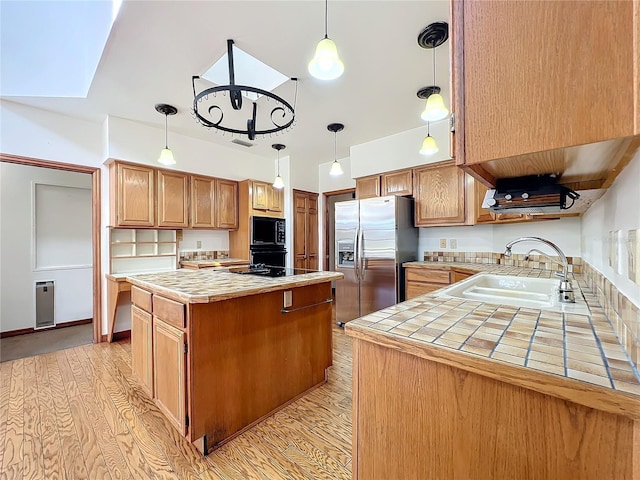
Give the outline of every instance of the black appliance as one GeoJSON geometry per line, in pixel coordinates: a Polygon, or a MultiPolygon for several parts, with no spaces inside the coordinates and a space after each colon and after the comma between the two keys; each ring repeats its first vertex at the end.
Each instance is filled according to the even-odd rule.
{"type": "MultiPolygon", "coordinates": [[[[281,218],[266,217],[256,216],[252,216],[250,227],[250,244],[251,248],[258,247],[275,247],[284,248],[286,240],[285,235],[285,220],[281,218]]],[[[253,262],[256,263],[268,263],[266,262],[253,262]]]]}
{"type": "Polygon", "coordinates": [[[242,267],[236,268],[229,270],[233,273],[240,274],[246,274],[263,276],[272,277],[280,277],[295,274],[292,270],[277,266],[266,265],[262,263],[258,263],[256,264],[251,264],[246,267],[242,267]]]}
{"type": "Polygon", "coordinates": [[[262,264],[277,267],[285,267],[286,263],[286,250],[283,248],[275,249],[277,248],[261,248],[252,246],[250,249],[250,260],[251,264],[262,264]]]}

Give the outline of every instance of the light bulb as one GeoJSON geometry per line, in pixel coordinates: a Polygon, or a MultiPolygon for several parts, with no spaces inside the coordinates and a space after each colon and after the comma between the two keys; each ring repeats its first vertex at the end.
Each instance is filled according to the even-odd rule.
{"type": "Polygon", "coordinates": [[[419,152],[422,155],[432,155],[438,152],[439,149],[434,138],[428,135],[424,139],[421,148],[419,152]]]}
{"type": "Polygon", "coordinates": [[[339,176],[343,174],[344,173],[342,169],[341,164],[336,160],[333,161],[329,174],[332,176],[339,176]]]}
{"type": "Polygon", "coordinates": [[[443,97],[439,94],[431,94],[427,99],[425,109],[421,114],[421,118],[425,121],[429,121],[431,122],[441,120],[447,117],[449,112],[444,103],[443,97]]]}
{"type": "Polygon", "coordinates": [[[172,151],[168,148],[164,148],[164,150],[163,148],[157,162],[163,165],[172,165],[176,164],[172,151]]]}
{"type": "Polygon", "coordinates": [[[284,188],[285,185],[283,180],[281,176],[277,175],[272,185],[274,189],[280,189],[284,188]]]}
{"type": "Polygon", "coordinates": [[[341,76],[344,70],[344,65],[339,57],[335,43],[327,37],[326,37],[317,44],[314,58],[308,63],[308,72],[314,77],[321,80],[332,80],[341,76]]]}

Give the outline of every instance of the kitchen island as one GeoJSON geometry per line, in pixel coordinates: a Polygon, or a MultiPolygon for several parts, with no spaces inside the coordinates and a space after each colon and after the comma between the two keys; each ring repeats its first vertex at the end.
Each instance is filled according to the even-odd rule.
{"type": "Polygon", "coordinates": [[[326,382],[326,370],[332,363],[331,281],[340,279],[343,275],[333,272],[317,272],[273,278],[204,269],[200,270],[180,270],[126,277],[131,284],[132,312],[132,370],[160,409],[177,429],[205,454],[312,389],[326,382]]]}
{"type": "MultiPolygon", "coordinates": [[[[603,311],[581,275],[576,275],[577,294],[585,297],[591,314],[580,315],[443,297],[437,290],[349,322],[345,332],[354,338],[354,367],[353,470],[355,479],[472,479],[495,480],[509,479],[640,480],[640,378],[603,311]]],[[[432,267],[443,270],[465,268],[478,272],[523,276],[552,277],[551,271],[493,265],[410,262],[412,266],[432,267]]]]}

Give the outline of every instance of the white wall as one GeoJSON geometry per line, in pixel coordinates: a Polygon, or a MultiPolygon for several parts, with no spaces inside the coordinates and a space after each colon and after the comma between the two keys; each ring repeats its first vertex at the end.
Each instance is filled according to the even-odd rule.
{"type": "MultiPolygon", "coordinates": [[[[34,209],[34,183],[76,188],[91,189],[91,175],[34,167],[2,162],[0,166],[0,231],[2,239],[0,246],[0,254],[2,266],[0,273],[0,328],[2,332],[35,327],[35,308],[34,285],[36,281],[55,280],[55,323],[61,323],[93,317],[93,296],[92,267],[85,265],[60,265],[46,269],[36,268],[34,255],[36,249],[33,243],[34,209]]],[[[87,203],[84,210],[91,211],[91,196],[84,199],[87,203]]],[[[89,213],[88,220],[89,224],[84,226],[86,230],[91,230],[91,218],[89,213]]],[[[89,235],[89,252],[91,240],[89,235]]]]}
{"type": "Polygon", "coordinates": [[[218,251],[229,250],[229,232],[221,230],[202,230],[198,229],[188,230],[184,229],[183,232],[183,239],[179,243],[179,252],[196,251],[218,251]],[[201,241],[201,247],[197,248],[197,241],[201,241]]]}
{"type": "Polygon", "coordinates": [[[629,230],[640,228],[640,151],[638,151],[630,163],[621,173],[604,195],[590,207],[583,217],[582,240],[583,257],[607,278],[626,296],[636,305],[640,307],[640,286],[635,283],[628,278],[628,252],[626,246],[627,235],[629,230]],[[622,230],[623,242],[616,246],[620,260],[620,271],[618,272],[609,265],[609,231],[622,230]]]}
{"type": "Polygon", "coordinates": [[[369,175],[427,164],[451,159],[449,123],[445,120],[432,124],[430,130],[431,135],[436,141],[439,147],[439,152],[431,156],[424,156],[419,154],[422,142],[427,133],[427,125],[362,144],[351,146],[350,150],[351,168],[351,177],[356,178],[369,175]]]}
{"type": "MultiPolygon", "coordinates": [[[[577,217],[568,217],[563,219],[525,223],[486,225],[420,228],[419,235],[419,255],[421,259],[424,251],[494,252],[504,252],[506,243],[519,237],[528,236],[535,236],[549,240],[557,245],[568,256],[581,256],[581,219],[577,217]],[[455,239],[457,243],[457,249],[450,249],[449,243],[451,239],[455,239]],[[440,248],[439,239],[447,239],[447,248],[440,248]]],[[[538,248],[544,252],[553,254],[553,250],[539,243],[524,242],[514,245],[512,253],[525,253],[532,248],[538,248]]]]}

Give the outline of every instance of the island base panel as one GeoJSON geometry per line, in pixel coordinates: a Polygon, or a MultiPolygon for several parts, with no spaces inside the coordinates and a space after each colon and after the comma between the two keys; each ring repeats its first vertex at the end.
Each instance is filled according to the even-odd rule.
{"type": "Polygon", "coordinates": [[[640,434],[640,422],[622,416],[604,412],[485,377],[355,338],[354,343],[354,446],[353,465],[354,479],[383,480],[418,478],[423,480],[466,479],[500,480],[507,479],[640,480],[640,458],[636,459],[640,434]]]}
{"type": "Polygon", "coordinates": [[[189,437],[202,451],[204,447],[202,437],[206,435],[206,451],[214,448],[271,413],[281,408],[309,390],[326,381],[326,370],[332,363],[332,345],[331,304],[325,301],[331,297],[331,283],[326,283],[292,289],[291,313],[283,313],[285,290],[250,296],[212,303],[191,305],[189,354],[191,369],[190,373],[191,419],[189,437]]]}

